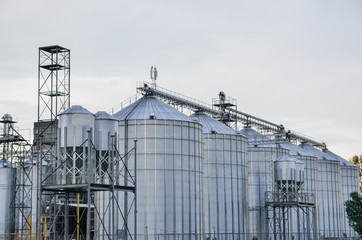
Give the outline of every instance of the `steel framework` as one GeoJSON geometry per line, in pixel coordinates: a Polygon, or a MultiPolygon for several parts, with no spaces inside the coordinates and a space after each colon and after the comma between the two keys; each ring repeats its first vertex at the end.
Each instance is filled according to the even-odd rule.
{"type": "Polygon", "coordinates": [[[31,229],[31,222],[33,217],[32,206],[32,181],[31,174],[33,166],[28,164],[27,162],[31,157],[33,153],[32,152],[31,145],[18,133],[14,127],[14,123],[16,123],[9,114],[6,114],[0,122],[3,123],[2,132],[0,139],[1,160],[6,160],[16,167],[16,174],[14,175],[14,179],[8,179],[13,183],[15,188],[10,207],[13,220],[15,225],[12,233],[6,233],[8,234],[15,235],[22,238],[30,237],[31,229]]]}
{"type": "MultiPolygon", "coordinates": [[[[136,213],[136,170],[132,177],[129,171],[125,159],[133,155],[136,163],[136,140],[134,147],[124,156],[120,155],[117,148],[117,136],[111,136],[111,141],[109,144],[109,151],[98,153],[92,140],[92,134],[89,130],[87,139],[79,148],[74,150],[65,148],[59,150],[58,158],[56,163],[50,164],[44,159],[44,155],[40,153],[40,159],[37,166],[38,174],[42,178],[38,183],[38,201],[37,214],[38,218],[37,223],[36,239],[67,239],[71,238],[84,239],[88,240],[94,237],[98,239],[118,239],[120,234],[125,234],[133,239],[128,227],[126,219],[132,208],[136,213]],[[129,192],[134,195],[133,201],[127,210],[123,211],[120,200],[122,193],[127,193],[129,192]],[[122,216],[123,222],[118,222],[118,216],[122,216]],[[123,184],[122,179],[128,179],[127,184],[123,184]],[[117,226],[122,226],[121,230],[117,226]]],[[[39,152],[42,153],[42,147],[39,152]]]]}
{"type": "Polygon", "coordinates": [[[270,192],[268,190],[265,194],[265,200],[267,235],[267,239],[279,240],[295,239],[299,240],[306,239],[318,239],[318,235],[316,225],[316,214],[315,195],[312,193],[286,192],[270,192]],[[294,230],[291,228],[294,227],[294,230]]]}
{"type": "Polygon", "coordinates": [[[70,107],[70,50],[54,44],[54,46],[39,47],[38,82],[38,122],[46,120],[51,121],[57,119],[57,115],[70,107]]]}
{"type": "Polygon", "coordinates": [[[234,126],[235,130],[239,130],[236,123],[238,122],[245,126],[254,127],[262,132],[282,136],[290,141],[299,142],[307,142],[316,147],[323,149],[327,147],[325,143],[303,135],[287,129],[285,129],[283,125],[276,124],[271,122],[237,110],[236,101],[231,98],[227,98],[223,92],[220,92],[218,99],[214,100],[212,107],[208,104],[192,98],[190,98],[158,86],[157,85],[157,90],[151,83],[144,82],[137,87],[138,93],[149,95],[153,95],[163,100],[181,110],[185,108],[194,111],[202,111],[223,122],[229,125],[234,126]],[[230,124],[234,123],[234,125],[230,124]]]}

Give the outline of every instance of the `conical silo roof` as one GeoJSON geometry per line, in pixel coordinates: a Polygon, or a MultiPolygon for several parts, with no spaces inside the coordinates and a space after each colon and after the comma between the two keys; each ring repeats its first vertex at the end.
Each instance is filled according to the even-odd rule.
{"type": "Polygon", "coordinates": [[[203,127],[203,133],[211,133],[222,134],[237,135],[238,133],[234,130],[222,123],[218,121],[213,118],[202,112],[196,112],[189,117],[193,118],[197,118],[197,122],[199,122],[203,127]]]}
{"type": "Polygon", "coordinates": [[[118,119],[104,111],[98,111],[95,115],[95,119],[98,120],[118,120],[118,119]]]}
{"type": "Polygon", "coordinates": [[[282,157],[278,157],[278,158],[273,161],[275,162],[296,162],[296,160],[287,156],[280,156],[282,157]]]}
{"type": "Polygon", "coordinates": [[[114,114],[113,116],[119,120],[119,121],[124,120],[137,120],[154,119],[169,120],[192,121],[192,119],[177,110],[169,105],[165,103],[153,96],[143,96],[143,97],[125,108],[114,114]]]}
{"type": "Polygon", "coordinates": [[[324,153],[328,155],[332,158],[336,158],[340,163],[342,165],[352,166],[357,167],[356,165],[350,162],[336,154],[332,152],[327,149],[326,149],[322,151],[324,152],[324,153]]]}
{"type": "Polygon", "coordinates": [[[81,106],[79,105],[73,105],[73,106],[66,110],[60,113],[59,115],[68,114],[90,114],[95,115],[89,111],[81,106]]]}
{"type": "Polygon", "coordinates": [[[303,156],[315,156],[311,152],[304,149],[299,146],[296,145],[290,142],[284,142],[286,141],[280,143],[280,145],[281,147],[289,150],[291,155],[296,156],[300,155],[303,156]]]}
{"type": "Polygon", "coordinates": [[[315,156],[319,159],[336,160],[337,162],[337,158],[327,154],[322,151],[319,150],[307,143],[303,143],[299,145],[297,146],[299,146],[303,149],[311,154],[313,155],[311,156],[315,156]]]}
{"type": "Polygon", "coordinates": [[[270,138],[249,127],[245,127],[239,132],[243,135],[247,137],[249,143],[250,142],[257,142],[261,143],[266,142],[270,142],[271,140],[270,138]]]}

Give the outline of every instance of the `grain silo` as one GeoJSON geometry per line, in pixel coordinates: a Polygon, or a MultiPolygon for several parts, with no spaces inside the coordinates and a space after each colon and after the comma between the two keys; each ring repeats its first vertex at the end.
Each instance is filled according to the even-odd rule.
{"type": "MultiPolygon", "coordinates": [[[[95,143],[94,141],[96,152],[95,163],[95,182],[101,184],[112,184],[112,178],[111,180],[113,166],[112,161],[114,162],[116,151],[118,127],[118,120],[107,113],[102,111],[100,111],[95,114],[95,143]]],[[[97,239],[107,239],[107,234],[112,234],[112,209],[111,205],[112,191],[99,191],[95,193],[95,204],[97,213],[99,216],[95,222],[95,231],[97,239]]]]}
{"type": "Polygon", "coordinates": [[[265,195],[266,191],[270,192],[274,190],[274,183],[273,162],[279,157],[288,155],[289,151],[281,147],[266,136],[249,127],[246,127],[240,131],[241,134],[247,137],[248,141],[247,149],[248,167],[248,182],[249,204],[249,238],[257,237],[259,239],[264,239],[266,236],[268,227],[266,223],[265,195]]]}
{"type": "Polygon", "coordinates": [[[107,113],[102,111],[100,111],[95,114],[95,137],[96,159],[96,173],[97,177],[96,181],[99,183],[105,183],[109,177],[109,175],[107,175],[107,171],[109,171],[110,163],[110,155],[112,148],[112,144],[116,145],[117,136],[118,130],[118,120],[107,113]]]}
{"type": "Polygon", "coordinates": [[[316,207],[317,185],[317,159],[314,155],[298,146],[288,141],[279,138],[280,142],[280,146],[284,148],[289,150],[289,156],[296,160],[296,168],[301,167],[301,163],[303,165],[302,170],[304,172],[297,171],[297,173],[300,172],[303,180],[298,186],[299,196],[299,202],[298,206],[294,208],[291,219],[295,223],[300,223],[291,225],[291,230],[295,238],[306,239],[314,239],[318,238],[318,226],[316,220],[317,211],[316,207]],[[309,204],[304,204],[307,200],[309,204]]]}
{"type": "Polygon", "coordinates": [[[317,157],[318,161],[317,186],[317,203],[318,215],[317,213],[319,232],[321,237],[330,238],[335,238],[342,237],[342,209],[340,181],[341,169],[339,161],[335,158],[315,148],[306,142],[299,145],[299,146],[317,157]]]}
{"type": "Polygon", "coordinates": [[[95,119],[94,114],[90,112],[86,109],[79,105],[75,105],[59,114],[60,147],[61,154],[65,162],[64,167],[63,174],[58,173],[57,180],[59,183],[66,184],[73,184],[86,182],[87,169],[89,165],[89,163],[85,161],[88,151],[85,144],[90,135],[93,140],[95,119]]]}
{"type": "Polygon", "coordinates": [[[14,232],[15,226],[15,221],[14,223],[15,215],[15,208],[13,207],[15,199],[15,180],[16,168],[10,162],[3,158],[0,162],[0,201],[1,205],[0,216],[0,234],[6,239],[13,239],[12,233],[14,232]]]}
{"type": "MultiPolygon", "coordinates": [[[[138,237],[149,239],[179,239],[183,238],[194,239],[202,237],[203,229],[203,207],[202,203],[203,193],[202,184],[203,178],[202,145],[202,125],[163,102],[152,96],[147,95],[113,115],[119,120],[119,150],[122,156],[133,147],[134,140],[138,140],[137,145],[137,185],[136,189],[137,203],[137,220],[135,225],[133,212],[129,213],[128,226],[132,234],[136,228],[138,237]]],[[[132,158],[126,159],[130,172],[134,172],[134,163],[132,158]]],[[[133,203],[127,196],[122,204],[126,207],[133,203]]]]}
{"type": "Polygon", "coordinates": [[[243,235],[247,230],[247,225],[248,213],[247,204],[248,200],[247,195],[247,174],[246,151],[246,137],[238,133],[229,127],[201,112],[197,112],[189,117],[195,118],[203,127],[203,139],[204,145],[203,149],[204,159],[204,198],[203,196],[205,227],[205,238],[210,239],[236,239],[246,237],[243,235]]]}
{"type": "Polygon", "coordinates": [[[281,141],[280,145],[284,148],[288,149],[290,152],[290,156],[303,162],[304,166],[304,178],[303,191],[306,192],[316,194],[316,184],[317,178],[316,180],[317,172],[317,159],[314,155],[298,146],[290,142],[286,141],[281,141]]]}
{"type": "MultiPolygon", "coordinates": [[[[297,186],[296,182],[297,178],[296,173],[296,160],[290,158],[286,156],[282,156],[277,158],[274,162],[274,180],[276,184],[276,191],[284,193],[289,192],[296,192],[297,190],[297,186]]],[[[287,195],[282,195],[282,197],[287,197],[287,195]]]]}
{"type": "Polygon", "coordinates": [[[358,182],[359,174],[359,169],[357,165],[355,165],[339,156],[326,149],[322,151],[332,158],[336,158],[340,163],[341,173],[340,181],[341,195],[342,193],[341,199],[342,225],[342,233],[343,237],[353,237],[357,238],[360,236],[349,225],[345,209],[344,204],[347,200],[350,200],[350,193],[355,192],[359,192],[359,180],[358,182]]]}
{"type": "Polygon", "coordinates": [[[3,131],[0,135],[1,143],[2,145],[0,149],[1,153],[0,168],[0,201],[1,205],[0,210],[0,236],[4,236],[4,239],[13,239],[13,235],[9,235],[14,232],[15,226],[15,192],[16,184],[15,179],[16,171],[16,167],[10,162],[12,158],[10,149],[9,140],[12,136],[11,131],[14,122],[10,114],[5,114],[0,121],[3,125],[1,129],[3,131]]]}

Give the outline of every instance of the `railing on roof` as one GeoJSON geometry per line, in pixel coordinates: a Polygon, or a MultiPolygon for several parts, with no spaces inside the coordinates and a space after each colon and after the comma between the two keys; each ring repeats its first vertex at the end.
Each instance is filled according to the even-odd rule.
{"type": "Polygon", "coordinates": [[[177,105],[185,105],[195,111],[206,111],[211,114],[219,114],[219,112],[213,109],[211,105],[196,99],[175,92],[159,86],[155,87],[152,83],[144,82],[137,82],[137,92],[143,94],[151,94],[159,97],[165,100],[168,100],[177,105]]]}
{"type": "Polygon", "coordinates": [[[194,111],[201,111],[206,113],[216,118],[218,118],[227,114],[230,116],[230,119],[236,119],[240,122],[247,126],[254,127],[258,129],[276,134],[281,135],[289,140],[291,140],[310,143],[312,145],[324,149],[326,148],[326,144],[320,141],[295,132],[288,129],[285,129],[283,125],[279,125],[268,121],[237,110],[229,107],[225,108],[226,112],[223,112],[216,109],[212,108],[212,105],[203,102],[172,91],[159,86],[155,86],[154,84],[146,82],[137,83],[137,92],[141,94],[147,95],[148,94],[153,95],[173,104],[183,106],[190,109],[194,111]]]}
{"type": "Polygon", "coordinates": [[[131,97],[125,100],[108,110],[106,112],[112,115],[126,107],[131,104],[135,102],[141,98],[143,96],[140,94],[136,94],[131,97]]]}

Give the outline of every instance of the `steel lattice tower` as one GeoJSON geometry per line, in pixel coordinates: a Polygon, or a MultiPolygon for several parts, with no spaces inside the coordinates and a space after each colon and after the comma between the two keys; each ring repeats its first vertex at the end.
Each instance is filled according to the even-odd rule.
{"type": "Polygon", "coordinates": [[[60,46],[54,45],[55,46],[39,47],[39,54],[38,77],[38,122],[44,120],[48,120],[52,121],[56,119],[58,114],[70,107],[70,50],[60,46]]]}

